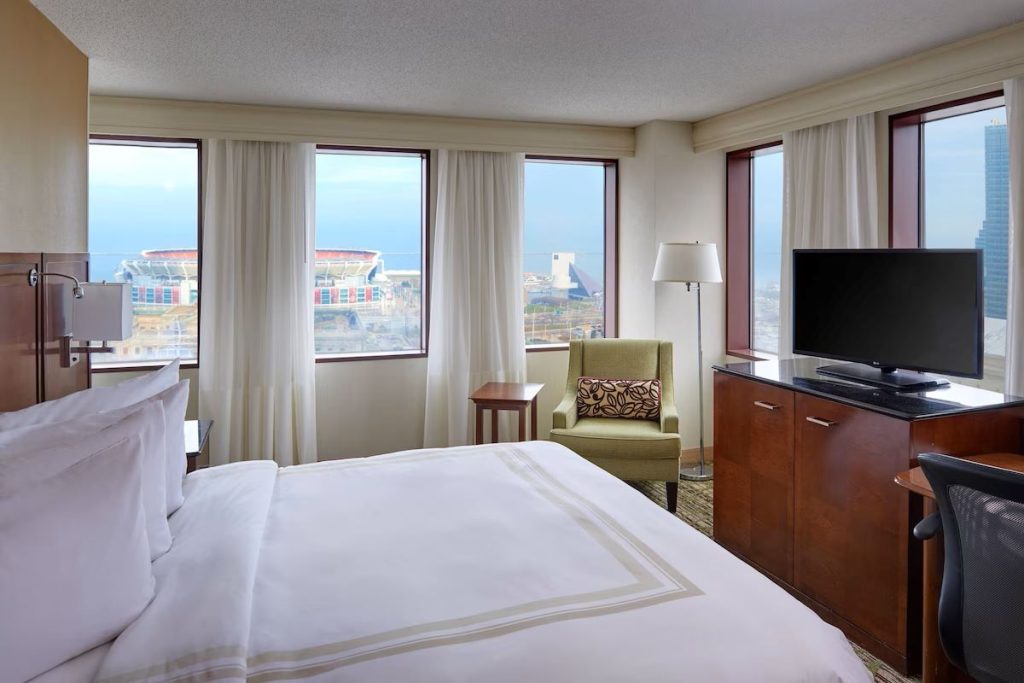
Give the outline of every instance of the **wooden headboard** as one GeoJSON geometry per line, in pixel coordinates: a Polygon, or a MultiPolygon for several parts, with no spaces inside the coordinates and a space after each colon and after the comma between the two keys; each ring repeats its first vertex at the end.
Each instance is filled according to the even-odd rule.
{"type": "Polygon", "coordinates": [[[88,254],[78,253],[53,254],[47,253],[0,253],[0,388],[0,412],[20,409],[42,401],[60,397],[88,387],[90,380],[88,355],[71,368],[61,368],[59,355],[60,339],[70,318],[70,282],[63,278],[41,277],[37,285],[31,285],[28,277],[31,270],[69,275],[84,281],[88,279],[88,254]]]}

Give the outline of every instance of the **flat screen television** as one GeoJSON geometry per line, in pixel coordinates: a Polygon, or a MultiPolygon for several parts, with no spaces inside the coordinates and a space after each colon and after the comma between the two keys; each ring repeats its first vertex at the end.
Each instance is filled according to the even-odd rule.
{"type": "Polygon", "coordinates": [[[983,369],[983,327],[982,250],[932,249],[863,249],[809,250],[794,250],[792,277],[793,352],[799,354],[848,361],[852,364],[822,366],[817,372],[876,386],[915,392],[949,383],[923,372],[936,372],[948,375],[981,378],[983,369]]]}

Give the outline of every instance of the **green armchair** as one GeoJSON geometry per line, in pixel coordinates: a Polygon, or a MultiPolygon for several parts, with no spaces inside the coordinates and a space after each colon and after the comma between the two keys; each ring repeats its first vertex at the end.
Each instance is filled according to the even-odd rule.
{"type": "Polygon", "coordinates": [[[678,413],[675,407],[671,342],[654,340],[596,339],[570,342],[569,368],[565,395],[553,413],[551,440],[561,444],[621,479],[639,481],[666,481],[668,511],[676,512],[681,444],[678,430],[678,413]],[[577,417],[577,380],[582,376],[612,379],[659,379],[663,387],[659,421],[610,418],[577,417]]]}

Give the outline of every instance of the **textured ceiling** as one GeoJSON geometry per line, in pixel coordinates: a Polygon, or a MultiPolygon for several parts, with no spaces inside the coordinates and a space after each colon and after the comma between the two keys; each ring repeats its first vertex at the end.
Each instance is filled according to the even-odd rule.
{"type": "Polygon", "coordinates": [[[152,97],[510,119],[632,125],[655,119],[696,120],[1024,19],[1024,0],[130,0],[34,0],[35,4],[90,57],[91,90],[96,94],[152,97]]]}

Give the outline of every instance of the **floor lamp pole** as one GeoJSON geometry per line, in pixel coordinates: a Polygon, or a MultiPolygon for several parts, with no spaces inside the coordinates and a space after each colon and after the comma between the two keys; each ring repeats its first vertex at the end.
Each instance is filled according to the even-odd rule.
{"type": "Polygon", "coordinates": [[[702,339],[701,290],[701,285],[698,281],[696,285],[697,299],[697,325],[698,375],[699,395],[698,399],[699,409],[699,463],[695,466],[689,466],[681,469],[680,476],[683,480],[700,481],[712,480],[712,465],[705,460],[703,393],[703,362],[702,339]]]}

